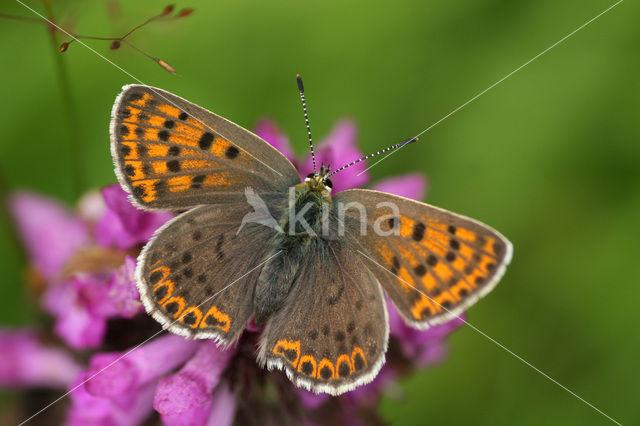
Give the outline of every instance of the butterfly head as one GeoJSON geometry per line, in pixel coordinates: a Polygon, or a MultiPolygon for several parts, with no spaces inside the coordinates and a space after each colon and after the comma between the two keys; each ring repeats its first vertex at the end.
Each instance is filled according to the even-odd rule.
{"type": "Polygon", "coordinates": [[[333,184],[329,178],[327,177],[330,171],[330,167],[326,167],[322,165],[319,173],[311,173],[305,178],[304,182],[309,189],[309,190],[314,191],[320,192],[323,196],[330,196],[333,184]]]}

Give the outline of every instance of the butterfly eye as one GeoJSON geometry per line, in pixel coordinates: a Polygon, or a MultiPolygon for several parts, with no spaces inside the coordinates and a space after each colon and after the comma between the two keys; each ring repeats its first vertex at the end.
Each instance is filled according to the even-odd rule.
{"type": "Polygon", "coordinates": [[[311,173],[307,175],[306,178],[313,178],[315,177],[315,173],[311,173]]]}
{"type": "Polygon", "coordinates": [[[326,179],[325,178],[324,183],[327,187],[331,189],[333,188],[333,184],[331,180],[330,179],[326,179]]]}

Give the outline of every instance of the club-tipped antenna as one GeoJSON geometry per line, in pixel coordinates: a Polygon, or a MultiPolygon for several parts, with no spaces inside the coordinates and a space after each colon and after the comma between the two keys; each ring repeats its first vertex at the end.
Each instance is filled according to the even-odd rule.
{"type": "Polygon", "coordinates": [[[408,139],[396,144],[383,149],[371,154],[367,155],[349,163],[337,169],[326,176],[325,179],[326,179],[335,174],[343,170],[360,162],[376,156],[395,149],[403,147],[408,144],[409,144],[418,140],[418,137],[414,137],[409,139],[408,139]]]}
{"type": "Polygon", "coordinates": [[[304,91],[304,88],[301,76],[298,74],[296,77],[300,96],[302,103],[305,121],[307,129],[310,148],[313,165],[314,174],[317,174],[316,162],[313,143],[312,138],[308,116],[304,91]]]}

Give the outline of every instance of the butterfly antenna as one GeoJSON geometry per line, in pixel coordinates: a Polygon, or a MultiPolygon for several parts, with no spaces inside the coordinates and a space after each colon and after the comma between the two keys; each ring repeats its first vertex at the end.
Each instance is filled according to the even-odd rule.
{"type": "Polygon", "coordinates": [[[298,74],[296,77],[300,96],[302,103],[304,114],[305,121],[307,129],[313,165],[314,174],[317,174],[315,154],[314,149],[310,127],[307,110],[303,84],[301,76],[298,74]]]}
{"type": "Polygon", "coordinates": [[[326,179],[335,174],[339,172],[360,162],[376,156],[395,149],[403,147],[409,144],[418,140],[418,137],[414,137],[403,141],[399,143],[388,147],[371,154],[367,155],[349,163],[337,169],[326,176],[325,179],[326,179]]]}

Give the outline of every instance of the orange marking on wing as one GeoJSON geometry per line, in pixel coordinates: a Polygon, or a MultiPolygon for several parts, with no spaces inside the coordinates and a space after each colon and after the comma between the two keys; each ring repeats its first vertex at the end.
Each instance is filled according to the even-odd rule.
{"type": "Polygon", "coordinates": [[[353,374],[353,369],[354,371],[353,365],[350,358],[348,354],[343,354],[338,357],[338,358],[336,362],[336,370],[338,380],[340,377],[340,366],[341,364],[346,362],[349,368],[349,375],[353,374]]]}
{"type": "Polygon", "coordinates": [[[423,277],[421,282],[428,292],[430,292],[439,285],[435,279],[435,278],[431,272],[429,272],[423,277]]]}
{"type": "Polygon", "coordinates": [[[187,136],[196,140],[200,140],[199,139],[202,134],[203,133],[201,129],[198,129],[180,122],[175,123],[175,131],[186,134],[187,136]]]}
{"type": "Polygon", "coordinates": [[[318,366],[318,370],[317,377],[318,379],[327,380],[334,380],[335,378],[335,368],[333,364],[329,359],[325,358],[323,358],[320,362],[318,366]],[[328,369],[330,371],[330,375],[325,375],[328,377],[324,377],[323,372],[323,371],[327,371],[324,369],[328,369]]]}
{"type": "Polygon", "coordinates": [[[401,266],[401,268],[398,272],[399,281],[404,291],[407,292],[414,291],[415,285],[413,278],[405,268],[401,266]]]}
{"type": "Polygon", "coordinates": [[[230,328],[230,321],[231,323],[230,316],[218,310],[216,306],[212,306],[208,311],[200,323],[200,328],[204,328],[213,326],[219,328],[224,331],[228,332],[230,328]],[[217,322],[213,325],[207,325],[207,318],[212,317],[217,322]]]}
{"type": "Polygon", "coordinates": [[[400,245],[396,247],[396,248],[399,253],[400,257],[409,264],[412,268],[416,266],[419,262],[414,253],[405,246],[400,245]]]}
{"type": "Polygon", "coordinates": [[[385,243],[383,241],[379,241],[377,246],[376,249],[386,262],[386,264],[391,264],[392,262],[392,257],[394,256],[393,252],[389,246],[385,243]]]}
{"type": "Polygon", "coordinates": [[[473,291],[473,287],[463,280],[459,280],[454,286],[450,287],[449,291],[456,295],[458,299],[461,299],[465,297],[472,291],[473,291]]]}
{"type": "Polygon", "coordinates": [[[169,146],[160,144],[148,144],[146,145],[147,149],[147,155],[151,158],[158,157],[162,158],[167,156],[168,154],[169,146]]]}
{"type": "Polygon", "coordinates": [[[229,146],[231,145],[230,142],[225,139],[221,137],[216,137],[210,149],[210,151],[214,156],[218,157],[222,157],[226,151],[229,146]]]}
{"type": "Polygon", "coordinates": [[[169,138],[172,143],[177,143],[175,144],[183,145],[195,148],[198,148],[198,139],[188,136],[172,132],[174,133],[170,133],[170,138],[169,138]]]}
{"type": "Polygon", "coordinates": [[[473,261],[473,256],[476,251],[469,245],[462,243],[460,245],[459,252],[461,256],[465,258],[469,261],[473,261]]]}
{"type": "Polygon", "coordinates": [[[290,362],[294,368],[298,365],[298,361],[300,360],[300,341],[286,340],[284,339],[277,342],[273,349],[274,354],[282,356],[290,362]]]}
{"type": "Polygon", "coordinates": [[[182,176],[175,176],[168,179],[167,182],[168,187],[171,192],[179,192],[184,191],[190,188],[192,179],[191,176],[184,175],[182,176]]]}
{"type": "MultiPolygon", "coordinates": [[[[138,114],[135,114],[131,113],[130,116],[123,120],[125,120],[128,122],[139,124],[140,120],[139,119],[138,114]]],[[[132,107],[130,110],[133,109],[132,107]]]]}
{"type": "Polygon", "coordinates": [[[187,314],[192,313],[196,316],[196,320],[191,326],[191,328],[197,328],[199,323],[202,318],[202,312],[199,308],[195,306],[192,306],[184,310],[179,319],[182,322],[184,322],[184,318],[187,314]]]}
{"type": "Polygon", "coordinates": [[[307,363],[311,365],[313,369],[311,373],[307,375],[313,378],[317,377],[316,376],[317,366],[316,358],[310,355],[303,355],[300,359],[298,363],[298,368],[296,369],[300,372],[302,372],[305,374],[302,370],[303,370],[303,365],[307,363]]]}
{"type": "Polygon", "coordinates": [[[415,242],[416,241],[409,241],[409,244],[421,259],[426,259],[430,253],[423,244],[415,242]]]}
{"type": "Polygon", "coordinates": [[[166,161],[153,161],[152,164],[154,172],[157,175],[163,175],[167,174],[168,170],[167,169],[166,161]]]}
{"type": "Polygon", "coordinates": [[[170,274],[170,268],[165,266],[161,266],[154,269],[149,272],[149,276],[150,276],[156,272],[161,272],[162,276],[159,280],[154,286],[154,287],[162,283],[170,274]]]}
{"type": "Polygon", "coordinates": [[[461,228],[457,228],[455,235],[460,239],[471,243],[475,241],[477,237],[476,233],[467,229],[461,228]]]}
{"type": "Polygon", "coordinates": [[[182,170],[200,170],[214,166],[212,163],[204,160],[186,160],[181,163],[182,170]]]}
{"type": "Polygon", "coordinates": [[[158,111],[162,112],[162,113],[172,117],[177,118],[180,113],[179,109],[171,105],[167,104],[161,104],[157,106],[158,111]]]}
{"type": "Polygon", "coordinates": [[[451,309],[446,305],[448,301],[451,305],[452,305],[456,303],[458,299],[455,295],[448,291],[444,291],[437,296],[433,298],[434,302],[442,307],[446,307],[447,309],[451,309]]]}
{"type": "Polygon", "coordinates": [[[137,126],[134,124],[127,123],[123,123],[123,125],[127,127],[128,131],[127,135],[123,134],[122,135],[122,139],[125,140],[135,140],[137,139],[137,135],[135,134],[135,130],[137,126]]]}
{"type": "Polygon", "coordinates": [[[413,233],[413,229],[415,222],[414,220],[408,217],[400,215],[400,235],[405,238],[411,238],[411,237],[413,233]]]}
{"type": "Polygon", "coordinates": [[[438,242],[424,238],[421,243],[424,247],[440,257],[444,257],[448,251],[446,244],[444,246],[442,242],[438,242]]]}
{"type": "Polygon", "coordinates": [[[223,172],[218,172],[214,174],[208,175],[204,181],[204,186],[228,186],[232,184],[231,175],[225,171],[221,171],[223,172]]]}
{"type": "Polygon", "coordinates": [[[148,202],[152,202],[157,198],[157,194],[154,185],[160,179],[148,179],[144,180],[137,181],[132,183],[134,187],[142,187],[143,191],[140,197],[143,201],[148,202]]]}
{"type": "Polygon", "coordinates": [[[157,303],[161,305],[172,295],[174,288],[174,282],[170,280],[166,280],[153,286],[153,290],[154,292],[158,292],[162,287],[166,287],[167,288],[167,292],[163,298],[157,302],[157,303]]]}
{"type": "Polygon", "coordinates": [[[139,121],[139,114],[142,112],[141,109],[136,108],[132,106],[129,106],[128,109],[129,115],[130,116],[123,120],[126,121],[130,121],[136,123],[140,122],[139,121]]]}
{"type": "Polygon", "coordinates": [[[129,148],[129,152],[128,153],[124,158],[125,159],[138,159],[139,157],[137,150],[137,143],[127,142],[122,142],[123,145],[128,147],[129,148]]]}
{"type": "MultiPolygon", "coordinates": [[[[191,148],[181,147],[181,151],[180,156],[183,157],[189,157],[206,158],[202,151],[191,148]]],[[[210,162],[210,160],[207,160],[209,164],[213,166],[215,164],[210,162]]]]}
{"type": "Polygon", "coordinates": [[[144,93],[142,97],[142,98],[135,100],[129,102],[133,105],[144,107],[147,103],[152,97],[149,93],[144,93]]]}
{"type": "Polygon", "coordinates": [[[439,278],[441,282],[445,284],[449,281],[452,276],[453,278],[453,273],[451,269],[446,264],[442,262],[437,262],[439,263],[432,268],[432,269],[436,274],[439,278]]]}
{"type": "Polygon", "coordinates": [[[450,239],[449,235],[441,232],[440,228],[444,227],[446,233],[446,226],[444,225],[429,223],[429,227],[426,229],[425,236],[425,240],[437,241],[440,245],[448,246],[450,239]],[[431,229],[435,227],[437,229],[431,229]]]}
{"type": "Polygon", "coordinates": [[[483,247],[483,250],[491,255],[496,256],[497,256],[497,253],[495,252],[494,245],[497,242],[494,238],[486,236],[485,239],[486,241],[483,247]]]}
{"type": "Polygon", "coordinates": [[[355,371],[358,364],[357,359],[357,358],[361,358],[361,359],[365,366],[369,364],[362,348],[358,346],[354,346],[354,349],[352,350],[351,357],[352,364],[354,368],[354,372],[355,371]]]}
{"type": "MultiPolygon", "coordinates": [[[[199,128],[199,129],[203,129],[206,127],[194,118],[189,118],[187,121],[187,123],[199,128]]],[[[217,126],[213,126],[211,127],[215,127],[217,126]]]]}
{"type": "Polygon", "coordinates": [[[451,264],[455,270],[459,271],[463,271],[467,264],[467,261],[461,256],[456,256],[456,258],[451,264]]]}
{"type": "Polygon", "coordinates": [[[126,168],[132,168],[135,172],[132,174],[127,173],[127,177],[133,181],[144,179],[147,177],[143,171],[141,162],[137,160],[126,160],[125,163],[126,168]]]}
{"type": "Polygon", "coordinates": [[[173,318],[177,318],[180,314],[181,312],[184,308],[186,304],[185,300],[181,297],[177,296],[174,296],[165,301],[161,306],[166,309],[167,306],[172,303],[176,303],[179,305],[179,309],[174,313],[173,318]]]}
{"type": "Polygon", "coordinates": [[[412,314],[415,319],[422,319],[430,315],[434,315],[442,309],[430,300],[430,299],[423,295],[421,295],[421,298],[415,302],[411,309],[412,314]],[[429,312],[428,314],[424,314],[427,309],[429,312]]]}
{"type": "Polygon", "coordinates": [[[148,124],[155,127],[163,127],[166,120],[167,120],[165,117],[157,115],[151,115],[148,120],[148,124]]]}
{"type": "Polygon", "coordinates": [[[477,267],[476,270],[478,274],[484,276],[482,277],[489,275],[491,271],[487,268],[488,263],[489,264],[496,264],[496,260],[491,257],[483,254],[478,264],[480,271],[477,271],[477,267]]]}

